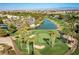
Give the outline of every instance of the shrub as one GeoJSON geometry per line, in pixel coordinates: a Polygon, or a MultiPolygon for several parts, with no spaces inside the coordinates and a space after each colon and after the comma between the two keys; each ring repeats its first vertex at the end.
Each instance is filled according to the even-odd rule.
{"type": "Polygon", "coordinates": [[[6,30],[5,30],[1,28],[0,29],[0,37],[8,36],[7,35],[7,34],[6,30]]]}

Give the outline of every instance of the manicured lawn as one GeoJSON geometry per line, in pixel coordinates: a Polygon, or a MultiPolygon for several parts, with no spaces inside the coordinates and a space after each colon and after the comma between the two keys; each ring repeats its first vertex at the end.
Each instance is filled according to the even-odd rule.
{"type": "MultiPolygon", "coordinates": [[[[55,38],[54,46],[52,47],[47,44],[43,39],[43,38],[47,38],[51,39],[50,35],[49,35],[48,31],[55,32],[57,31],[55,30],[33,30],[33,33],[31,33],[36,35],[35,44],[36,45],[44,45],[46,47],[42,49],[39,49],[38,52],[43,55],[61,55],[65,53],[68,49],[68,46],[60,40],[56,39],[55,38]]],[[[20,45],[18,42],[18,40],[16,40],[16,43],[20,50],[23,51],[24,54],[27,54],[27,48],[25,44],[24,43],[22,49],[20,45]]],[[[35,51],[35,53],[36,53],[36,52],[35,51]]]]}
{"type": "Polygon", "coordinates": [[[41,54],[48,55],[62,55],[66,52],[68,51],[68,46],[64,43],[61,41],[57,39],[55,43],[55,46],[52,48],[48,46],[44,49],[42,51],[41,49],[41,54]]]}
{"type": "MultiPolygon", "coordinates": [[[[36,40],[35,44],[38,44],[41,45],[46,43],[44,41],[43,38],[49,38],[50,39],[51,38],[48,32],[50,30],[34,30],[34,34],[36,34],[36,40]]],[[[52,30],[52,32],[54,31],[56,30],[52,30]]]]}
{"type": "Polygon", "coordinates": [[[22,49],[20,43],[18,39],[16,39],[16,44],[17,46],[20,50],[21,52],[22,50],[23,54],[27,54],[27,52],[26,45],[24,44],[22,45],[22,49]]]}

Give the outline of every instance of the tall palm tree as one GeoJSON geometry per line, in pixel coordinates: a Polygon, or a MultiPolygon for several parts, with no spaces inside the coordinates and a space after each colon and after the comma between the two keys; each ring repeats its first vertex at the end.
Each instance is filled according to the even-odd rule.
{"type": "Polygon", "coordinates": [[[49,31],[50,37],[51,35],[51,40],[52,44],[51,44],[53,48],[55,41],[55,40],[59,35],[60,34],[56,31],[51,32],[53,31],[49,31]]]}

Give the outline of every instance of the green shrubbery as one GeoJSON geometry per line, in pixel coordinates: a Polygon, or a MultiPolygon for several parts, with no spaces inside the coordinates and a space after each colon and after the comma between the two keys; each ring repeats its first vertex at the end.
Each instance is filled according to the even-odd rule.
{"type": "Polygon", "coordinates": [[[11,24],[8,25],[8,30],[9,34],[11,34],[15,32],[17,31],[15,30],[17,30],[15,25],[11,24]]]}
{"type": "Polygon", "coordinates": [[[1,28],[0,29],[0,37],[8,36],[7,35],[7,31],[1,28]]]}
{"type": "Polygon", "coordinates": [[[4,23],[3,22],[1,16],[0,19],[0,24],[4,23]]]}
{"type": "Polygon", "coordinates": [[[8,36],[15,32],[16,32],[16,27],[14,25],[10,25],[9,24],[8,29],[6,29],[0,28],[0,37],[8,36]]]}

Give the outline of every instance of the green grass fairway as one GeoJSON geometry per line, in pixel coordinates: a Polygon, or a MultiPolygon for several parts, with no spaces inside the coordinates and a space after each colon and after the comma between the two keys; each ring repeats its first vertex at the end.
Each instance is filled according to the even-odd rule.
{"type": "Polygon", "coordinates": [[[47,38],[51,39],[50,34],[49,36],[49,31],[53,32],[52,33],[57,31],[55,30],[33,30],[33,33],[36,34],[36,42],[34,43],[38,44],[42,44],[45,43],[43,39],[43,38],[47,38]]]}
{"type": "Polygon", "coordinates": [[[62,55],[66,52],[68,51],[68,46],[61,41],[57,39],[55,43],[55,46],[52,48],[48,46],[44,49],[42,51],[41,49],[41,54],[48,55],[62,55]]]}
{"type": "MultiPolygon", "coordinates": [[[[43,39],[44,38],[46,38],[51,39],[51,35],[50,37],[49,32],[51,31],[52,34],[53,32],[56,33],[58,32],[56,30],[33,30],[33,33],[31,33],[36,35],[35,42],[34,44],[36,45],[40,45],[38,46],[43,45],[46,47],[42,49],[35,49],[35,54],[40,53],[38,54],[45,55],[62,55],[66,52],[68,51],[68,46],[60,40],[56,39],[55,38],[54,46],[52,47],[47,44],[43,39]]],[[[27,48],[28,47],[24,46],[26,44],[23,44],[23,48],[21,50],[20,46],[21,45],[17,43],[18,41],[16,43],[20,49],[20,50],[24,52],[24,54],[27,54],[27,48]]],[[[58,37],[58,34],[57,35],[58,37]]],[[[53,36],[54,36],[54,35],[53,34],[53,36]]],[[[56,35],[55,34],[55,36],[56,36],[56,35]]],[[[52,38],[53,38],[53,37],[52,36],[52,38]]]]}

